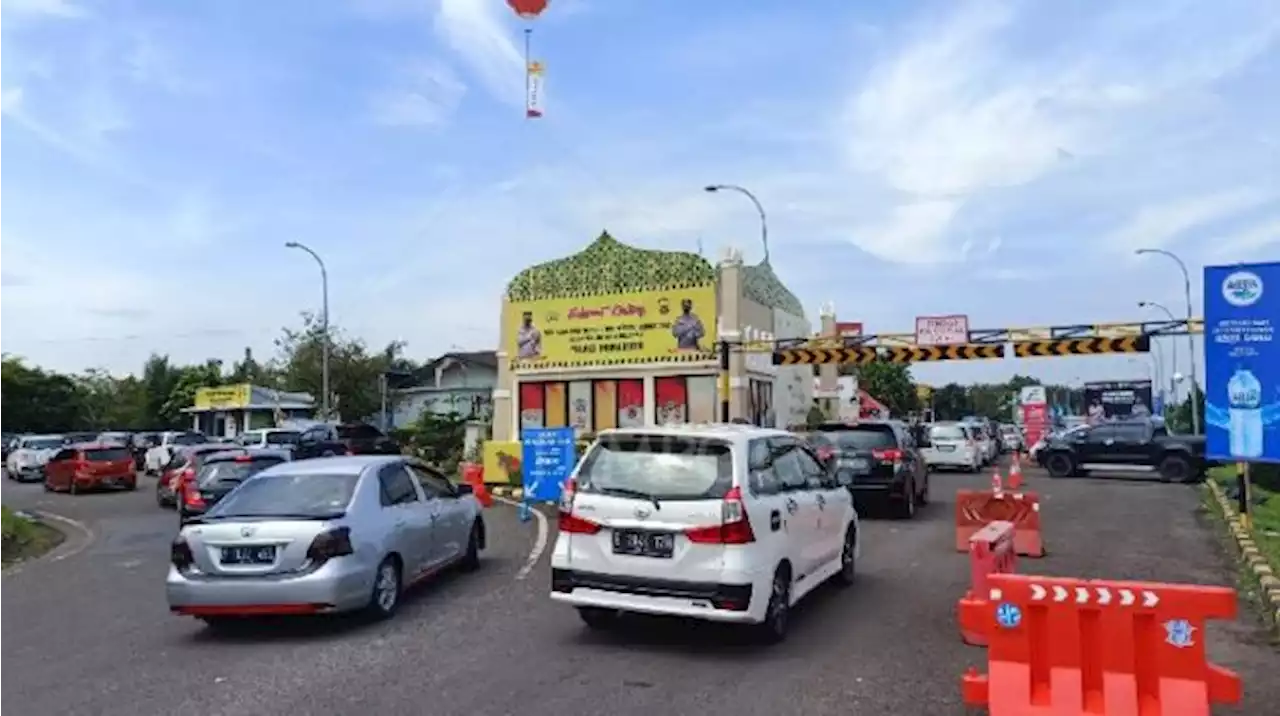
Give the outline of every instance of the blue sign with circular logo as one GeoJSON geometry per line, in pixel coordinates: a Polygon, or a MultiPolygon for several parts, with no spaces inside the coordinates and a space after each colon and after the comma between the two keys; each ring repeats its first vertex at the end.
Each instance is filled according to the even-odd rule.
{"type": "Polygon", "coordinates": [[[1020,625],[1022,618],[1021,610],[1017,605],[1007,602],[1003,602],[997,607],[996,614],[997,623],[1002,627],[1008,629],[1015,628],[1020,625]]]}

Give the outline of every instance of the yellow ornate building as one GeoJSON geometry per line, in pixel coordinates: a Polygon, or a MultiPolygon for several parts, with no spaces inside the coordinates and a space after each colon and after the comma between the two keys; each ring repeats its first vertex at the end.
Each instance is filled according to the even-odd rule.
{"type": "MultiPolygon", "coordinates": [[[[604,233],[580,253],[525,269],[511,281],[503,300],[497,386],[493,398],[493,442],[519,441],[522,428],[575,427],[581,435],[612,427],[683,422],[713,422],[719,420],[719,342],[809,337],[814,333],[797,298],[779,281],[768,261],[746,267],[737,251],[728,251],[717,266],[695,253],[648,250],[629,246],[604,233]]],[[[811,367],[774,367],[767,353],[732,352],[728,374],[730,416],[761,424],[782,426],[802,423],[814,396],[811,367]]]]}

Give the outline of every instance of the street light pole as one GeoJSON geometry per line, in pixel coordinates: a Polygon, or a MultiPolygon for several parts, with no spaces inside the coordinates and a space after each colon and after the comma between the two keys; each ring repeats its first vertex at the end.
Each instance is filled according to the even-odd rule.
{"type": "Polygon", "coordinates": [[[322,412],[324,420],[330,420],[330,349],[329,300],[327,270],[325,263],[317,253],[309,247],[299,242],[290,241],[284,245],[288,248],[295,248],[306,252],[316,261],[320,269],[322,286],[322,314],[321,318],[322,340],[322,412]]]}
{"type": "Polygon", "coordinates": [[[742,186],[727,184],[717,184],[704,187],[705,192],[714,193],[723,190],[737,192],[747,197],[754,205],[758,213],[760,221],[761,238],[764,252],[764,263],[769,261],[768,229],[767,214],[762,204],[752,192],[742,186]]]}
{"type": "MultiPolygon", "coordinates": [[[[1171,341],[1171,372],[1169,376],[1169,381],[1170,399],[1176,401],[1176,384],[1173,377],[1178,373],[1178,353],[1176,341],[1171,341]]],[[[1148,301],[1140,301],[1137,305],[1141,308],[1154,308],[1162,311],[1172,322],[1177,320],[1169,309],[1161,303],[1148,301]]]]}
{"type": "Polygon", "coordinates": [[[1162,249],[1155,249],[1141,248],[1136,250],[1136,254],[1140,255],[1149,254],[1158,254],[1166,256],[1176,262],[1182,273],[1184,280],[1184,293],[1186,305],[1187,334],[1190,366],[1189,371],[1191,385],[1188,392],[1192,423],[1192,434],[1197,436],[1200,432],[1199,410],[1196,401],[1196,394],[1199,390],[1195,354],[1194,337],[1190,331],[1190,323],[1193,317],[1193,310],[1191,294],[1191,282],[1189,272],[1183,260],[1172,252],[1162,249]]]}

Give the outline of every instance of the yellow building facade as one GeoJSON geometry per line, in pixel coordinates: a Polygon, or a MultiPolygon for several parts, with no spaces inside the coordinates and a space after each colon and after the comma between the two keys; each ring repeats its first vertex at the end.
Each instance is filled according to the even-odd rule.
{"type": "MultiPolygon", "coordinates": [[[[512,453],[526,428],[574,427],[581,436],[608,428],[720,420],[720,342],[810,337],[813,333],[799,301],[777,278],[768,262],[746,267],[739,252],[729,250],[715,266],[696,253],[647,250],[629,246],[604,233],[580,253],[525,269],[509,283],[502,308],[498,379],[493,400],[493,442],[512,453]]],[[[728,374],[729,416],[764,425],[801,425],[814,397],[811,367],[773,367],[768,353],[732,352],[728,374]]]]}

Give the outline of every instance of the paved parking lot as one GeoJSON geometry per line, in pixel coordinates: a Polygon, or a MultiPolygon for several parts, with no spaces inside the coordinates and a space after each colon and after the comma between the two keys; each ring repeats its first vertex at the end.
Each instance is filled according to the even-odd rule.
{"type": "MultiPolygon", "coordinates": [[[[957,679],[967,666],[980,665],[985,651],[961,645],[952,612],[967,582],[966,559],[952,550],[952,487],[985,485],[988,477],[935,474],[934,503],[914,521],[867,520],[860,583],[850,591],[821,590],[795,615],[794,632],[784,645],[755,648],[727,629],[640,619],[618,634],[589,634],[571,609],[551,605],[545,558],[521,580],[536,534],[536,522],[520,523],[509,506],[488,510],[492,547],[481,572],[447,577],[411,596],[393,622],[371,625],[343,619],[258,625],[250,632],[214,637],[197,622],[168,615],[161,586],[176,516],[155,506],[147,478],[137,493],[75,496],[45,495],[38,485],[3,484],[5,505],[55,510],[89,525],[94,538],[65,559],[36,562],[4,577],[4,710],[18,716],[196,714],[347,716],[358,712],[433,716],[697,713],[711,711],[746,715],[870,713],[903,716],[962,713],[957,679]]],[[[1200,524],[1197,492],[1186,486],[1093,479],[1053,481],[1037,472],[1029,474],[1030,487],[1043,490],[1049,558],[1021,562],[1021,572],[1233,584],[1236,575],[1215,534],[1200,524]]],[[[1215,659],[1244,675],[1247,701],[1237,713],[1266,714],[1280,701],[1280,681],[1274,678],[1277,656],[1254,614],[1246,612],[1236,625],[1214,625],[1209,646],[1215,659]]]]}

